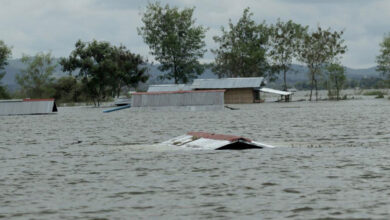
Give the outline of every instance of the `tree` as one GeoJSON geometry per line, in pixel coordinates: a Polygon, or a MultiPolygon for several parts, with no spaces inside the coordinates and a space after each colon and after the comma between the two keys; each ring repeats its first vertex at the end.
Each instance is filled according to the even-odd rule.
{"type": "Polygon", "coordinates": [[[308,27],[304,27],[299,24],[297,24],[290,20],[287,22],[282,22],[279,18],[277,23],[271,26],[271,46],[270,55],[273,62],[274,66],[278,67],[279,73],[283,73],[284,86],[284,90],[287,91],[286,75],[290,68],[294,57],[297,57],[297,52],[300,45],[301,40],[307,31],[308,27]]]}
{"type": "Polygon", "coordinates": [[[388,77],[389,79],[390,77],[390,33],[386,34],[388,35],[385,35],[383,40],[380,44],[380,56],[379,54],[376,58],[377,66],[376,70],[382,73],[383,75],[388,77]]]}
{"type": "Polygon", "coordinates": [[[205,52],[205,44],[204,40],[207,29],[201,26],[196,26],[193,17],[194,8],[187,8],[180,10],[176,7],[171,8],[168,4],[163,7],[158,3],[150,3],[144,13],[142,18],[143,26],[138,28],[138,32],[142,37],[151,50],[151,53],[160,64],[159,70],[166,72],[162,77],[168,79],[174,79],[175,83],[183,82],[187,83],[198,75],[202,74],[204,70],[203,66],[199,63],[198,59],[202,58],[205,52]]]}
{"type": "Polygon", "coordinates": [[[46,98],[51,97],[54,91],[51,87],[51,83],[54,81],[53,74],[57,65],[55,61],[50,52],[46,53],[41,52],[36,54],[35,56],[23,55],[21,61],[26,65],[26,68],[21,70],[21,73],[16,75],[16,79],[17,83],[21,86],[21,91],[22,95],[32,98],[46,98]]]}
{"type": "Polygon", "coordinates": [[[123,46],[115,47],[115,52],[117,64],[118,69],[116,79],[113,86],[114,90],[114,94],[119,97],[120,93],[124,86],[127,87],[136,87],[140,81],[145,82],[148,80],[147,69],[146,67],[141,67],[142,65],[145,66],[145,62],[141,56],[136,54],[132,53],[123,46]],[[114,84],[117,83],[117,85],[114,84]]]}
{"type": "Polygon", "coordinates": [[[329,64],[326,68],[328,75],[328,96],[332,99],[336,98],[336,100],[340,100],[340,92],[342,89],[346,81],[345,70],[345,68],[339,64],[335,63],[331,63],[333,64],[329,64]]]}
{"type": "Polygon", "coordinates": [[[10,57],[12,52],[10,47],[8,47],[1,39],[0,42],[0,71],[3,71],[5,66],[9,63],[7,61],[10,57]]]}
{"type": "Polygon", "coordinates": [[[0,99],[9,99],[11,98],[10,95],[5,87],[3,86],[1,81],[5,74],[5,72],[3,73],[0,72],[0,99]]]}
{"type": "Polygon", "coordinates": [[[60,62],[62,66],[63,71],[67,71],[71,73],[76,70],[79,70],[78,75],[89,97],[91,98],[95,105],[100,106],[101,101],[105,100],[109,96],[119,93],[122,85],[135,85],[140,81],[145,82],[148,78],[145,67],[141,68],[140,66],[144,64],[143,59],[138,55],[133,54],[124,47],[122,46],[118,47],[112,46],[107,42],[99,42],[95,40],[89,43],[86,43],[79,40],[75,45],[76,48],[70,54],[69,58],[62,58],[60,62]]]}
{"type": "Polygon", "coordinates": [[[301,44],[298,51],[298,60],[306,64],[309,70],[309,76],[311,84],[310,95],[310,102],[312,99],[312,92],[314,87],[316,91],[316,100],[318,100],[318,85],[317,76],[321,75],[322,68],[328,63],[334,62],[338,60],[338,56],[345,53],[347,47],[343,45],[344,41],[341,37],[344,31],[336,32],[338,31],[331,32],[330,29],[323,29],[318,26],[317,30],[304,36],[301,44]]]}
{"type": "Polygon", "coordinates": [[[2,84],[1,81],[4,76],[5,76],[5,72],[3,72],[4,68],[8,63],[7,60],[10,58],[11,54],[11,48],[7,46],[4,42],[0,40],[0,99],[9,99],[10,97],[6,89],[2,84]]]}
{"type": "Polygon", "coordinates": [[[216,55],[215,61],[215,65],[213,69],[219,77],[248,77],[267,76],[272,78],[270,70],[270,66],[266,58],[266,54],[268,49],[269,33],[269,29],[265,23],[259,24],[259,25],[252,19],[253,13],[251,13],[249,8],[246,8],[236,25],[233,24],[231,20],[229,20],[229,30],[226,30],[221,26],[222,36],[214,36],[214,41],[219,44],[219,48],[211,51],[216,55]]]}
{"type": "Polygon", "coordinates": [[[53,87],[55,91],[54,95],[53,96],[56,100],[57,102],[62,103],[76,102],[83,101],[82,94],[83,94],[81,82],[78,81],[75,77],[71,76],[66,76],[59,78],[53,83],[53,87]]]}

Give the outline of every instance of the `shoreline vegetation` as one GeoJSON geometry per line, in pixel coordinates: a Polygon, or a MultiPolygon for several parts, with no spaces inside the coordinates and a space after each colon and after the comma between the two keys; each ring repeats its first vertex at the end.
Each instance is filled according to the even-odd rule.
{"type": "MultiPolygon", "coordinates": [[[[258,22],[253,19],[254,14],[249,7],[244,9],[241,18],[235,23],[229,19],[227,26],[221,26],[220,33],[213,37],[216,47],[209,50],[215,55],[215,60],[207,64],[199,63],[206,51],[205,37],[209,28],[197,24],[194,15],[195,8],[180,8],[155,2],[146,4],[146,9],[141,14],[142,25],[136,30],[148,46],[151,54],[159,65],[157,67],[162,74],[158,78],[172,80],[176,83],[188,83],[200,76],[207,68],[219,77],[264,77],[271,83],[279,78],[283,81],[279,85],[284,92],[296,85],[288,85],[287,75],[292,75],[293,60],[307,67],[307,82],[301,82],[303,88],[310,90],[308,101],[325,99],[319,96],[319,91],[323,89],[327,90],[327,100],[345,100],[350,98],[341,91],[359,86],[353,80],[346,77],[346,70],[340,60],[347,50],[347,46],[343,37],[344,31],[335,31],[330,28],[304,26],[291,20],[285,21],[279,18],[275,23],[258,22]]],[[[132,91],[144,91],[146,82],[149,78],[148,60],[122,45],[113,45],[109,42],[93,40],[89,42],[78,40],[68,57],[54,58],[51,53],[38,53],[34,55],[23,55],[21,62],[25,65],[15,77],[20,89],[12,93],[0,82],[0,99],[25,98],[55,98],[59,104],[76,105],[75,103],[91,103],[98,107],[103,103],[132,91]],[[59,67],[70,75],[58,78],[52,76],[59,67]]],[[[372,78],[367,78],[365,88],[390,88],[390,58],[390,34],[386,34],[380,46],[380,54],[376,57],[377,69],[383,76],[371,82],[372,78]]],[[[5,76],[4,70],[12,53],[12,47],[8,46],[0,38],[0,80],[5,76]]],[[[365,95],[383,98],[389,94],[378,91],[367,91],[365,95]]]]}

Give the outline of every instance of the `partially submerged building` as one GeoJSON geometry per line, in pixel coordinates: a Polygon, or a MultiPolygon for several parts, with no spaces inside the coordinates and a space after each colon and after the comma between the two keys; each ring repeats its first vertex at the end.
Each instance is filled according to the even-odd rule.
{"type": "Polygon", "coordinates": [[[185,84],[174,84],[152,85],[149,86],[148,92],[158,92],[162,93],[164,92],[197,91],[222,90],[226,91],[223,93],[224,104],[242,104],[259,103],[265,101],[261,97],[260,92],[270,93],[282,96],[281,97],[281,100],[290,101],[292,93],[273,89],[266,88],[264,87],[266,83],[264,77],[246,77],[242,78],[231,78],[209,79],[195,79],[191,85],[185,84]]]}
{"type": "Polygon", "coordinates": [[[225,90],[224,99],[225,104],[240,104],[257,103],[261,102],[259,90],[261,87],[265,85],[265,81],[263,77],[247,77],[243,78],[232,78],[210,79],[195,79],[192,85],[192,89],[196,90],[200,90],[221,89],[225,90]]]}
{"type": "Polygon", "coordinates": [[[132,93],[132,102],[131,104],[132,108],[155,107],[183,107],[187,109],[196,110],[215,110],[224,108],[224,94],[225,90],[202,90],[198,91],[174,91],[152,92],[138,92],[132,93]]]}
{"type": "Polygon", "coordinates": [[[23,115],[44,114],[48,114],[52,113],[57,112],[57,107],[54,99],[16,99],[12,100],[0,100],[0,115],[23,115]]]}

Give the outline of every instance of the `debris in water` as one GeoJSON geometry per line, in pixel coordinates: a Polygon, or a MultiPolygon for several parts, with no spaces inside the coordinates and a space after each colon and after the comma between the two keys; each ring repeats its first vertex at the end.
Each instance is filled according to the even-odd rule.
{"type": "Polygon", "coordinates": [[[231,110],[239,110],[239,108],[229,107],[231,106],[225,106],[225,108],[227,108],[231,110]]]}

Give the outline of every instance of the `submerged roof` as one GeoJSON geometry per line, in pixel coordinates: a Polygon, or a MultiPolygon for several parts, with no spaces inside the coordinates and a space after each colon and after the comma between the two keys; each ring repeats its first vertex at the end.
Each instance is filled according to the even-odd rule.
{"type": "Polygon", "coordinates": [[[263,92],[276,94],[281,95],[290,95],[293,93],[291,92],[283,91],[267,88],[261,88],[260,91],[263,92]]]}
{"type": "Polygon", "coordinates": [[[197,138],[204,138],[218,140],[222,140],[233,141],[244,140],[248,142],[252,142],[252,140],[240,136],[228,135],[219,134],[202,132],[189,132],[186,134],[193,136],[197,138]]]}
{"type": "Polygon", "coordinates": [[[183,147],[191,149],[218,150],[240,150],[258,148],[256,149],[267,148],[273,148],[274,146],[253,141],[247,138],[239,136],[227,135],[210,133],[202,132],[189,132],[189,133],[177,137],[161,143],[163,145],[172,146],[183,147]]]}
{"type": "Polygon", "coordinates": [[[162,84],[160,85],[149,85],[148,92],[159,92],[176,91],[185,91],[192,90],[191,85],[183,84],[162,84]]]}
{"type": "Polygon", "coordinates": [[[36,114],[46,114],[50,113],[57,112],[57,107],[55,103],[54,99],[25,99],[21,100],[1,100],[0,103],[0,115],[15,115],[36,114]]]}
{"type": "Polygon", "coordinates": [[[244,78],[232,78],[210,79],[195,79],[192,85],[193,90],[194,89],[220,89],[241,88],[258,88],[265,84],[264,77],[246,77],[244,78]]]}
{"type": "Polygon", "coordinates": [[[150,92],[135,92],[130,94],[135,95],[150,95],[167,94],[174,94],[191,93],[200,93],[217,92],[225,92],[225,90],[196,90],[191,90],[189,91],[168,91],[150,92]]]}

